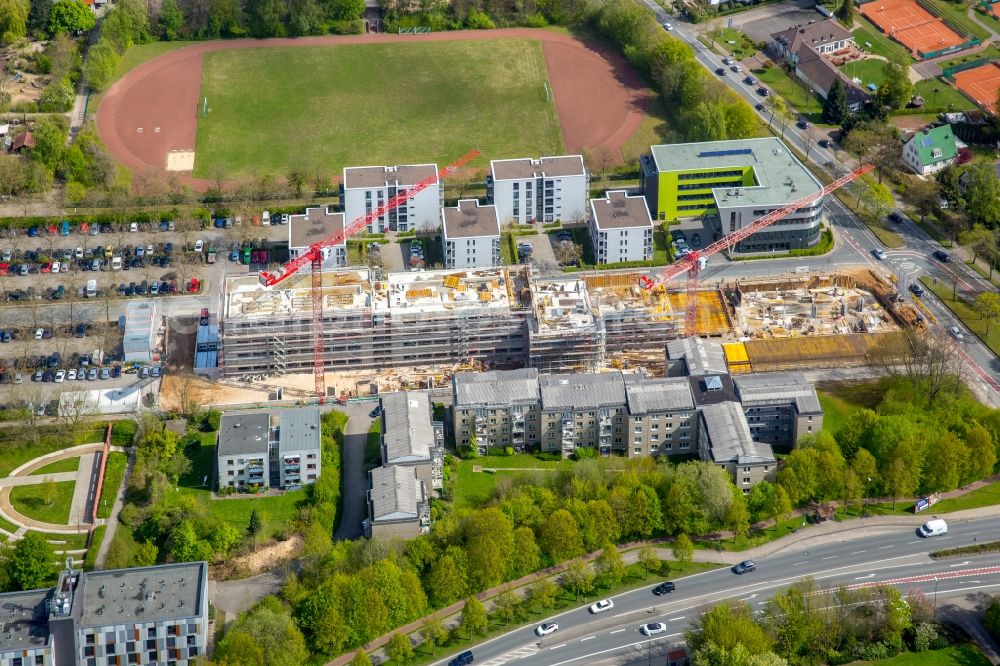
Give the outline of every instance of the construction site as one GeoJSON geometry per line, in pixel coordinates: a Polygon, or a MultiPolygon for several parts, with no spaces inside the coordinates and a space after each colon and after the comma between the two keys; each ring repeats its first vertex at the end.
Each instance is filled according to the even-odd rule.
{"type": "MultiPolygon", "coordinates": [[[[527,266],[470,270],[391,273],[375,279],[368,269],[344,269],[322,272],[324,363],[329,394],[355,396],[381,391],[446,385],[455,371],[533,367],[544,373],[640,368],[651,375],[663,374],[665,343],[683,336],[687,293],[664,288],[642,289],[638,273],[592,274],[562,278],[535,278],[527,266]]],[[[871,272],[854,275],[799,275],[752,281],[725,282],[698,292],[697,334],[723,340],[730,369],[734,373],[868,363],[873,346],[904,328],[923,325],[920,316],[899,298],[890,282],[871,272]]],[[[313,363],[311,277],[306,274],[290,277],[278,287],[263,288],[253,275],[228,278],[220,314],[221,376],[225,382],[286,388],[307,394],[313,363]]]]}

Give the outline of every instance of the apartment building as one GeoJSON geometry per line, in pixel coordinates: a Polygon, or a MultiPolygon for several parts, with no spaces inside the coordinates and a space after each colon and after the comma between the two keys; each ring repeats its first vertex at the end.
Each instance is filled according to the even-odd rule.
{"type": "Polygon", "coordinates": [[[581,155],[536,158],[493,160],[487,179],[487,201],[496,206],[500,225],[505,226],[513,224],[531,224],[539,221],[546,223],[557,221],[582,221],[586,215],[589,180],[581,155]]]}
{"type": "Polygon", "coordinates": [[[579,447],[588,447],[596,449],[603,455],[610,455],[614,436],[615,419],[623,414],[625,402],[625,384],[621,372],[603,373],[559,374],[539,376],[539,384],[541,396],[540,441],[542,451],[562,451],[564,455],[570,455],[579,447]]]}
{"type": "Polygon", "coordinates": [[[738,402],[725,401],[720,403],[704,405],[700,409],[700,426],[698,430],[698,449],[700,459],[718,464],[729,473],[737,487],[747,494],[752,486],[764,480],[776,470],[777,461],[769,444],[754,441],[741,407],[738,402]]]}
{"type": "Polygon", "coordinates": [[[777,372],[744,375],[734,377],[736,394],[743,408],[754,441],[764,442],[774,445],[791,445],[804,435],[818,432],[822,429],[823,413],[815,390],[801,372],[777,372]]]}
{"type": "Polygon", "coordinates": [[[455,431],[463,445],[468,445],[472,440],[473,432],[480,455],[488,455],[491,448],[511,447],[522,453],[526,446],[535,445],[539,442],[540,402],[539,373],[534,367],[520,370],[455,373],[452,387],[453,405],[461,405],[461,414],[457,409],[455,415],[455,431]]]}
{"type": "Polygon", "coordinates": [[[639,375],[625,375],[627,419],[623,419],[619,433],[617,424],[612,452],[622,453],[628,457],[640,457],[662,455],[689,454],[697,450],[695,437],[698,425],[696,407],[686,378],[646,378],[639,375]]]}
{"type": "Polygon", "coordinates": [[[254,486],[289,490],[316,481],[321,472],[321,434],[319,409],[314,407],[306,407],[258,412],[225,412],[222,417],[217,441],[218,488],[244,489],[254,486]]]}
{"type": "Polygon", "coordinates": [[[106,664],[161,664],[175,666],[189,666],[208,653],[207,562],[195,562],[126,569],[85,572],[68,567],[60,573],[55,588],[0,594],[0,602],[5,612],[4,632],[0,633],[0,666],[102,666],[106,664]]]}
{"type": "Polygon", "coordinates": [[[421,164],[417,165],[352,167],[344,168],[341,198],[346,220],[354,220],[378,209],[398,194],[403,194],[427,179],[435,179],[434,183],[418,193],[402,205],[385,213],[367,226],[367,233],[383,233],[387,231],[405,231],[437,228],[440,218],[440,210],[443,206],[443,183],[437,179],[438,171],[436,164],[421,164]]]}
{"type": "Polygon", "coordinates": [[[604,264],[610,263],[647,261],[653,258],[653,225],[646,199],[642,196],[630,196],[623,190],[607,192],[604,198],[590,199],[591,214],[588,224],[588,228],[597,263],[604,264]]]}
{"type": "Polygon", "coordinates": [[[417,476],[416,467],[398,465],[374,467],[369,473],[368,511],[369,517],[363,523],[365,537],[391,539],[395,538],[408,539],[429,531],[431,525],[428,495],[426,486],[417,476]]]}
{"type": "Polygon", "coordinates": [[[500,230],[496,207],[491,205],[483,206],[476,200],[460,200],[454,208],[441,208],[441,216],[443,231],[442,239],[446,269],[468,269],[496,267],[501,265],[500,230]]]}
{"type": "MultiPolygon", "coordinates": [[[[331,207],[308,207],[303,214],[289,216],[288,234],[289,258],[295,258],[316,243],[343,233],[345,224],[344,213],[334,212],[331,207]]],[[[347,266],[347,250],[346,235],[338,241],[323,248],[324,268],[330,268],[347,266]]]]}
{"type": "Polygon", "coordinates": [[[398,465],[415,469],[417,478],[424,483],[428,491],[439,490],[443,484],[443,425],[433,421],[431,400],[426,392],[393,392],[383,394],[380,401],[382,426],[381,445],[381,461],[384,466],[398,465]]]}
{"type": "Polygon", "coordinates": [[[640,159],[642,187],[650,209],[660,221],[709,215],[716,240],[743,229],[765,215],[797,201],[811,197],[807,204],[761,231],[733,245],[734,253],[766,253],[811,248],[820,241],[824,203],[822,185],[778,138],[762,138],[651,146],[651,154],[640,159]]]}

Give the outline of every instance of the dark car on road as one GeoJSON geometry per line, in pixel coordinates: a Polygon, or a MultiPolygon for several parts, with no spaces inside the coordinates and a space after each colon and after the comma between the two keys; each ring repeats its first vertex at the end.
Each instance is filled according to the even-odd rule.
{"type": "Polygon", "coordinates": [[[800,119],[800,120],[796,122],[796,126],[800,129],[807,129],[809,126],[807,122],[803,120],[800,119]]]}
{"type": "Polygon", "coordinates": [[[769,92],[767,88],[761,87],[756,91],[759,96],[765,97],[769,96],[769,92]]]}
{"type": "Polygon", "coordinates": [[[830,146],[830,141],[826,139],[821,139],[818,141],[818,145],[823,148],[829,148],[830,146]]]}
{"type": "Polygon", "coordinates": [[[726,71],[725,69],[720,67],[715,70],[715,73],[720,76],[724,76],[726,75],[726,71]]]}
{"type": "Polygon", "coordinates": [[[449,666],[467,666],[474,662],[474,657],[472,652],[467,650],[461,653],[448,662],[449,666]]]}
{"type": "Polygon", "coordinates": [[[914,294],[919,297],[924,295],[925,291],[919,283],[912,282],[909,287],[914,294]]]}
{"type": "Polygon", "coordinates": [[[894,211],[889,214],[888,219],[894,223],[901,224],[904,220],[903,216],[898,212],[894,211]]]}
{"type": "Polygon", "coordinates": [[[942,250],[935,250],[933,253],[933,257],[937,259],[943,263],[949,263],[951,260],[950,254],[942,250]]]}
{"type": "Polygon", "coordinates": [[[653,588],[652,591],[653,594],[658,596],[666,594],[675,591],[676,588],[675,583],[668,581],[660,584],[653,588]]]}
{"type": "Polygon", "coordinates": [[[749,572],[755,571],[756,565],[753,560],[746,560],[739,563],[732,568],[733,572],[739,575],[749,572]]]}
{"type": "Polygon", "coordinates": [[[371,419],[378,418],[381,414],[381,407],[379,406],[372,410],[369,415],[371,419]]]}

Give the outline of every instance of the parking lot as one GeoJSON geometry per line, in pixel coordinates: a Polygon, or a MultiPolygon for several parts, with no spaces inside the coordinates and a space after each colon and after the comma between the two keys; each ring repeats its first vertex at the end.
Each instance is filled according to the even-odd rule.
{"type": "Polygon", "coordinates": [[[514,260],[524,263],[529,263],[543,273],[553,271],[558,271],[558,263],[554,254],[554,248],[555,236],[541,234],[532,236],[520,236],[516,238],[515,245],[520,246],[528,245],[532,248],[530,253],[526,254],[519,250],[519,256],[514,260]]]}

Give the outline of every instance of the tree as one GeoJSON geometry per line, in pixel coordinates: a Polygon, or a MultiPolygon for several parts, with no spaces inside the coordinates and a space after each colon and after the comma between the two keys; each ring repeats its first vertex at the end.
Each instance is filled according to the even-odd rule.
{"type": "Polygon", "coordinates": [[[837,17],[845,27],[850,31],[853,27],[855,16],[855,9],[853,4],[853,0],[844,0],[837,9],[836,14],[837,17]]]}
{"type": "Polygon", "coordinates": [[[769,514],[775,522],[775,530],[780,522],[784,521],[791,512],[792,508],[791,502],[785,488],[776,484],[769,509],[769,514]]]}
{"type": "Polygon", "coordinates": [[[710,609],[695,620],[692,624],[692,629],[686,632],[687,642],[696,653],[709,645],[729,651],[742,646],[750,656],[768,652],[773,644],[765,629],[753,621],[749,607],[744,603],[731,605],[720,603],[710,609]]]}
{"type": "Polygon", "coordinates": [[[849,152],[858,156],[864,162],[875,164],[879,184],[885,176],[894,174],[899,168],[901,161],[901,153],[898,135],[898,129],[891,125],[875,120],[861,123],[851,129],[842,143],[843,147],[849,152]]]}
{"type": "Polygon", "coordinates": [[[412,660],[414,655],[412,646],[408,637],[397,631],[390,639],[385,649],[388,656],[394,663],[403,664],[407,663],[412,660]]]}
{"type": "Polygon", "coordinates": [[[941,196],[940,189],[936,181],[932,180],[917,179],[913,179],[910,183],[907,189],[906,195],[920,216],[921,223],[925,221],[927,216],[932,214],[939,209],[941,196]]]}
{"type": "Polygon", "coordinates": [[[372,666],[372,662],[370,658],[364,650],[358,650],[353,658],[350,663],[350,666],[372,666]]]}
{"type": "Polygon", "coordinates": [[[214,657],[219,662],[245,665],[276,666],[297,666],[309,660],[304,638],[280,600],[273,596],[265,598],[255,606],[238,617],[217,645],[214,657]]]}
{"type": "Polygon", "coordinates": [[[894,199],[891,191],[887,186],[876,181],[867,174],[859,180],[859,197],[858,204],[867,223],[872,224],[879,224],[894,207],[894,199]]]}
{"type": "Polygon", "coordinates": [[[543,522],[539,529],[538,542],[544,552],[551,562],[556,563],[578,556],[582,553],[582,542],[576,521],[570,513],[564,509],[557,509],[543,522]]]}
{"type": "Polygon", "coordinates": [[[211,546],[205,541],[200,539],[196,534],[193,524],[188,520],[182,520],[171,533],[171,555],[174,562],[187,562],[205,560],[212,560],[211,546]]]}
{"type": "Polygon", "coordinates": [[[488,621],[486,611],[482,603],[475,597],[469,597],[466,601],[463,607],[459,628],[467,633],[470,638],[476,634],[485,634],[488,626],[488,621]]]}
{"type": "Polygon", "coordinates": [[[447,637],[447,633],[440,618],[432,615],[425,618],[421,626],[420,635],[424,645],[430,650],[430,655],[434,654],[438,645],[444,642],[447,637]]]}
{"type": "Polygon", "coordinates": [[[28,0],[0,0],[0,44],[10,44],[26,36],[30,6],[28,0]]]}
{"type": "Polygon", "coordinates": [[[694,548],[693,544],[687,534],[682,534],[676,537],[672,547],[673,558],[680,563],[682,571],[686,564],[691,562],[693,558],[694,548]]]}
{"type": "Polygon", "coordinates": [[[14,544],[13,548],[8,548],[5,553],[3,568],[8,572],[11,582],[16,589],[27,590],[41,588],[51,576],[54,569],[54,555],[51,548],[43,536],[36,532],[28,532],[14,544]]]}
{"type": "Polygon", "coordinates": [[[581,245],[571,241],[557,243],[554,249],[554,254],[555,258],[559,264],[565,266],[578,264],[583,255],[583,250],[581,245]]]}
{"type": "Polygon", "coordinates": [[[48,29],[49,21],[49,15],[52,5],[52,0],[31,0],[27,24],[28,30],[34,33],[40,33],[44,32],[48,29]]]}
{"type": "Polygon", "coordinates": [[[749,534],[750,522],[750,518],[745,499],[742,493],[734,488],[733,499],[727,518],[727,523],[734,536],[734,542],[740,538],[744,538],[749,534]]]}
{"type": "Polygon", "coordinates": [[[1000,640],[1000,596],[994,596],[989,601],[985,611],[984,620],[984,625],[989,632],[993,635],[995,639],[1000,640]]]}
{"type": "Polygon", "coordinates": [[[987,327],[985,334],[988,335],[992,323],[1000,320],[1000,294],[988,291],[980,293],[976,296],[973,302],[973,307],[982,319],[986,321],[987,327]]]}
{"type": "Polygon", "coordinates": [[[625,575],[625,567],[621,555],[614,544],[608,543],[605,546],[600,556],[597,558],[596,567],[603,584],[610,588],[622,581],[625,575]]]}
{"type": "Polygon", "coordinates": [[[886,90],[885,100],[894,110],[903,108],[910,102],[914,92],[914,86],[909,77],[909,64],[898,58],[892,57],[883,67],[884,86],[886,90]]]}
{"type": "Polygon", "coordinates": [[[81,0],[58,0],[52,5],[49,15],[49,22],[48,26],[51,33],[65,33],[74,34],[81,31],[88,31],[94,28],[96,21],[94,13],[81,0]]]}
{"type": "MultiPolygon", "coordinates": [[[[837,125],[843,125],[850,115],[850,110],[847,98],[845,85],[840,77],[835,77],[823,106],[823,118],[826,123],[837,125]]],[[[851,6],[851,0],[844,0],[844,5],[851,6]]]]}
{"type": "Polygon", "coordinates": [[[111,83],[120,59],[120,55],[110,41],[102,38],[91,48],[84,68],[87,81],[92,88],[98,91],[102,91],[111,83]]]}
{"type": "Polygon", "coordinates": [[[431,601],[434,605],[439,607],[447,605],[460,598],[467,591],[464,573],[466,567],[458,565],[452,555],[446,553],[439,558],[431,568],[428,579],[431,601]]]}
{"type": "Polygon", "coordinates": [[[997,256],[998,244],[996,233],[994,230],[986,228],[981,224],[974,224],[972,228],[964,232],[959,235],[959,240],[961,244],[967,246],[973,253],[973,263],[979,257],[983,255],[992,266],[993,260],[997,256]]]}
{"type": "Polygon", "coordinates": [[[262,521],[256,509],[252,509],[249,519],[246,531],[247,536],[254,540],[254,546],[256,546],[256,537],[260,532],[262,528],[262,521]]]}
{"type": "Polygon", "coordinates": [[[925,390],[930,403],[935,402],[939,396],[955,391],[961,384],[964,363],[961,356],[945,332],[938,330],[917,333],[909,331],[905,332],[905,342],[894,344],[887,341],[873,349],[871,357],[889,377],[904,377],[925,390]]]}
{"type": "Polygon", "coordinates": [[[41,492],[45,505],[49,507],[53,506],[58,494],[58,490],[55,481],[50,477],[46,477],[42,484],[41,492]]]}
{"type": "Polygon", "coordinates": [[[576,600],[579,601],[580,595],[588,593],[593,589],[594,585],[595,577],[589,566],[582,559],[578,559],[573,561],[569,568],[564,571],[559,582],[563,588],[575,594],[576,600]]]}
{"type": "Polygon", "coordinates": [[[359,19],[362,15],[365,8],[365,4],[364,0],[331,0],[327,5],[330,18],[337,21],[350,21],[359,19]]]}
{"type": "Polygon", "coordinates": [[[769,127],[776,117],[782,129],[781,135],[783,140],[785,130],[788,124],[795,118],[794,114],[788,107],[782,97],[776,95],[772,95],[767,98],[766,103],[771,112],[768,123],[769,127]]]}
{"type": "Polygon", "coordinates": [[[178,39],[183,28],[184,22],[184,17],[177,5],[176,0],[163,0],[160,10],[159,23],[160,31],[163,37],[167,41],[172,41],[178,39]]]}
{"type": "Polygon", "coordinates": [[[135,44],[139,44],[149,41],[150,37],[149,14],[145,0],[117,0],[112,11],[103,20],[101,30],[102,38],[107,38],[116,46],[119,52],[123,53],[135,44]]]}
{"type": "Polygon", "coordinates": [[[497,595],[494,600],[494,612],[503,621],[505,626],[510,624],[517,616],[519,610],[520,604],[519,600],[509,587],[505,586],[497,595]]]}
{"type": "Polygon", "coordinates": [[[648,574],[659,570],[662,566],[661,561],[657,555],[655,550],[651,545],[647,544],[641,548],[638,557],[639,562],[643,569],[644,575],[644,581],[648,574]]]}
{"type": "Polygon", "coordinates": [[[558,590],[557,586],[548,577],[542,577],[533,582],[528,589],[526,597],[529,603],[529,610],[537,603],[541,610],[553,608],[558,590]]]}
{"type": "Polygon", "coordinates": [[[966,172],[967,182],[965,186],[965,206],[971,221],[992,228],[1000,227],[1000,180],[996,177],[993,164],[989,161],[983,160],[972,165],[966,172]]]}

